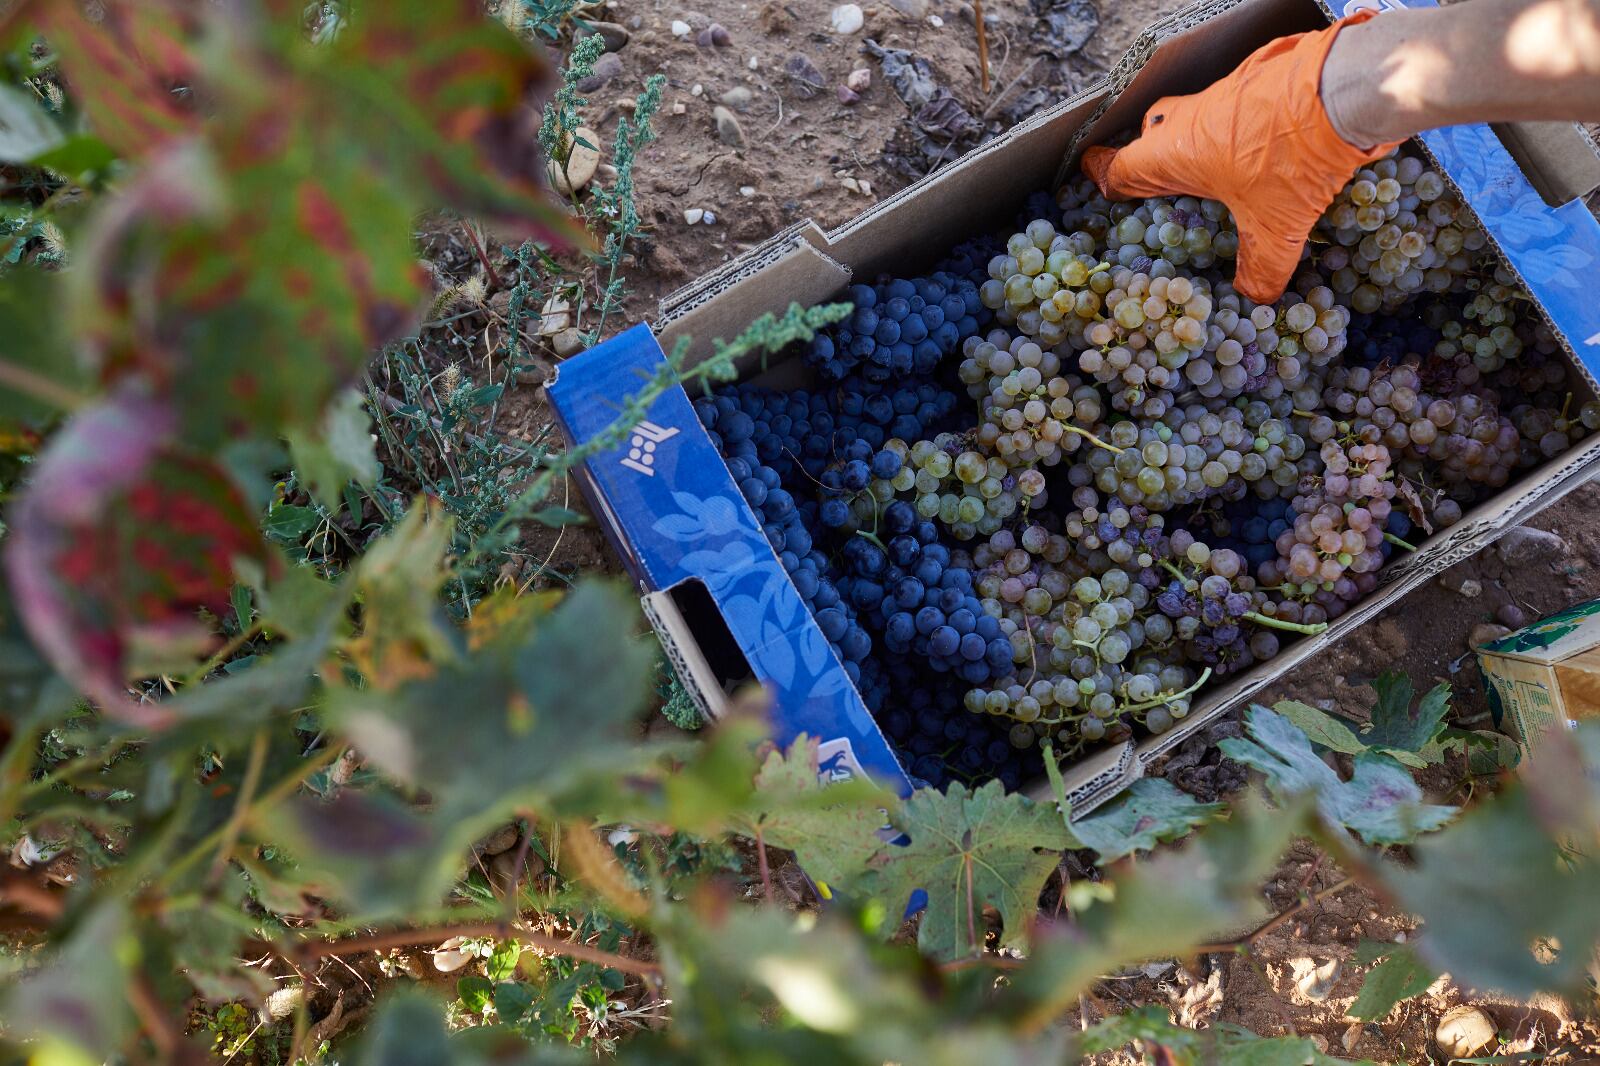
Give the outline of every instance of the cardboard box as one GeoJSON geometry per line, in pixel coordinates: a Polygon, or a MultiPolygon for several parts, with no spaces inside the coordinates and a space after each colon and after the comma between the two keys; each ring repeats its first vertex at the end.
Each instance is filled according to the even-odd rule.
{"type": "Polygon", "coordinates": [[[1524,766],[1528,756],[1537,750],[1542,734],[1554,728],[1575,728],[1580,721],[1600,719],[1600,599],[1585,602],[1536,622],[1477,649],[1477,659],[1496,724],[1514,738],[1522,750],[1524,766]]]}
{"type": "MultiPolygon", "coordinates": [[[[1310,0],[1204,0],[1150,27],[1108,76],[829,232],[803,221],[662,300],[654,334],[643,324],[565,363],[548,394],[570,442],[586,441],[615,418],[619,401],[662,362],[662,347],[688,337],[691,366],[717,338],[733,337],[759,314],[836,298],[855,277],[914,276],[964,238],[1008,224],[1030,193],[1051,189],[1086,147],[1137,126],[1146,108],[1160,96],[1202,89],[1272,38],[1325,25],[1330,12],[1310,0]]],[[[644,606],[690,690],[713,717],[735,687],[754,677],[770,687],[777,740],[803,732],[822,738],[825,771],[836,777],[864,773],[901,792],[910,784],[768,544],[680,387],[660,397],[623,447],[590,458],[578,478],[643,595],[644,606]]],[[[1594,394],[1600,358],[1600,307],[1589,280],[1600,267],[1600,226],[1580,201],[1549,208],[1539,190],[1588,191],[1600,178],[1592,153],[1547,130],[1518,147],[1523,166],[1541,168],[1536,185],[1487,125],[1427,132],[1420,141],[1483,221],[1497,246],[1560,334],[1580,389],[1594,394]]],[[[1206,692],[1185,720],[1164,735],[1110,746],[1065,769],[1074,813],[1085,813],[1124,789],[1174,746],[1433,576],[1562,496],[1600,469],[1600,435],[1594,435],[1468,512],[1460,522],[1385,569],[1380,588],[1318,636],[1291,643],[1275,659],[1206,692]]],[[[804,366],[795,359],[766,371],[773,383],[803,381],[804,366]]],[[[1354,0],[1338,14],[1375,3],[1354,0]]]]}

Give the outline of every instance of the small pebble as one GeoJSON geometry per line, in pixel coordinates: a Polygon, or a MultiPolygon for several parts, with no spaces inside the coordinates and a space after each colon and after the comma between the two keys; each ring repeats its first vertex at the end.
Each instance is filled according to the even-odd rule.
{"type": "Polygon", "coordinates": [[[1476,648],[1500,639],[1510,634],[1512,630],[1506,626],[1494,623],[1481,623],[1474,626],[1469,635],[1469,647],[1476,648]]]}
{"type": "Polygon", "coordinates": [[[1469,578],[1461,582],[1456,591],[1462,596],[1469,599],[1476,598],[1481,595],[1483,588],[1482,584],[1478,580],[1469,578]]]}
{"type": "Polygon", "coordinates": [[[720,95],[719,99],[721,103],[734,110],[741,111],[748,109],[754,99],[754,95],[750,89],[742,86],[735,86],[720,95]]]}
{"type": "Polygon", "coordinates": [[[680,101],[674,101],[671,111],[672,115],[683,115],[687,113],[687,108],[685,104],[680,101]]]}
{"type": "Polygon", "coordinates": [[[1319,1002],[1328,998],[1341,975],[1342,967],[1340,960],[1334,959],[1319,965],[1312,958],[1300,957],[1289,960],[1297,989],[1308,1001],[1319,1002]]]}
{"type": "Polygon", "coordinates": [[[834,8],[830,17],[830,22],[833,32],[840,34],[852,34],[860,30],[864,24],[864,15],[860,6],[856,4],[843,4],[834,8]]]}
{"type": "Polygon", "coordinates": [[[944,20],[939,16],[935,14],[928,17],[928,21],[931,27],[935,29],[941,29],[944,25],[944,20]]]}
{"type": "Polygon", "coordinates": [[[1495,544],[1495,551],[1508,566],[1517,567],[1548,565],[1563,558],[1567,553],[1567,545],[1560,536],[1552,532],[1529,527],[1515,527],[1505,532],[1495,544]]]}
{"type": "Polygon", "coordinates": [[[577,328],[568,328],[556,334],[552,339],[552,346],[559,357],[565,358],[577,353],[582,348],[582,335],[577,328]]]}
{"type": "Polygon", "coordinates": [[[433,967],[440,973],[451,973],[461,969],[476,957],[476,953],[460,950],[461,938],[452,938],[447,940],[437,949],[432,952],[433,967]]]}
{"type": "Polygon", "coordinates": [[[927,13],[927,0],[888,0],[889,6],[901,15],[914,19],[922,18],[927,13]]]}
{"type": "Polygon", "coordinates": [[[1448,1057],[1456,1058],[1472,1056],[1494,1043],[1497,1037],[1497,1030],[1493,1019],[1484,1011],[1476,1007],[1463,1005],[1448,1010],[1438,1023],[1435,1034],[1435,1042],[1440,1052],[1448,1057]]]}
{"type": "Polygon", "coordinates": [[[686,223],[690,225],[695,225],[701,222],[705,214],[704,210],[700,208],[691,208],[684,211],[684,218],[686,223]]]}
{"type": "Polygon", "coordinates": [[[1514,630],[1521,628],[1528,624],[1529,619],[1526,612],[1517,604],[1508,602],[1500,607],[1496,613],[1497,620],[1504,625],[1514,630]]]}
{"type": "Polygon", "coordinates": [[[746,185],[739,188],[740,195],[747,198],[753,197],[756,193],[755,187],[746,185]]]}
{"type": "Polygon", "coordinates": [[[860,98],[859,94],[845,85],[839,85],[837,88],[837,98],[841,104],[849,105],[857,102],[860,98]]]}
{"type": "Polygon", "coordinates": [[[728,30],[719,23],[712,23],[697,35],[697,44],[703,47],[725,47],[731,44],[731,38],[728,30]]]}
{"type": "Polygon", "coordinates": [[[679,38],[686,37],[691,31],[691,27],[687,22],[680,20],[674,20],[671,24],[671,31],[674,36],[679,38]]]}
{"type": "Polygon", "coordinates": [[[738,120],[726,107],[719,106],[714,109],[713,116],[717,134],[723,143],[736,148],[743,148],[746,143],[744,134],[738,120]]]}
{"type": "Polygon", "coordinates": [[[759,60],[757,56],[751,55],[747,61],[748,69],[755,70],[759,69],[759,60]]]}
{"type": "Polygon", "coordinates": [[[586,94],[596,92],[622,73],[623,68],[620,58],[613,53],[607,52],[598,57],[593,66],[591,74],[578,81],[577,86],[578,91],[586,94]]]}
{"type": "Polygon", "coordinates": [[[714,225],[717,221],[717,217],[713,211],[706,210],[703,215],[702,222],[706,225],[714,225]]]}
{"type": "Polygon", "coordinates": [[[846,80],[846,85],[857,94],[864,92],[870,87],[872,79],[872,73],[870,68],[857,68],[849,73],[846,80]]]}
{"type": "Polygon", "coordinates": [[[704,89],[702,83],[695,83],[691,89],[691,95],[697,97],[703,96],[704,89]]]}

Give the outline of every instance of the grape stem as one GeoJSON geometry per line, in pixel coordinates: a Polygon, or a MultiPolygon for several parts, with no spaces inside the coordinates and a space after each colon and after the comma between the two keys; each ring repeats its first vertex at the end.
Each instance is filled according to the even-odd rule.
{"type": "Polygon", "coordinates": [[[1123,454],[1125,449],[1109,444],[1091,432],[1061,421],[1061,424],[1065,430],[1083,437],[1096,446],[1116,454],[1123,454]]]}
{"type": "Polygon", "coordinates": [[[856,535],[861,536],[876,546],[887,555],[887,549],[875,532],[864,530],[856,530],[856,535]]]}
{"type": "Polygon", "coordinates": [[[1191,695],[1207,682],[1212,673],[1212,667],[1206,666],[1197,680],[1186,688],[1177,692],[1159,695],[1141,703],[1125,705],[1119,708],[1119,713],[1135,712],[1169,704],[1177,700],[1191,695]]]}
{"type": "Polygon", "coordinates": [[[1294,415],[1306,418],[1312,418],[1316,417],[1314,413],[1296,408],[1293,408],[1291,412],[1294,415]]]}
{"type": "Polygon", "coordinates": [[[1417,550],[1416,546],[1391,533],[1385,532],[1382,537],[1387,541],[1397,546],[1413,552],[1417,550]]]}
{"type": "Polygon", "coordinates": [[[1328,628],[1328,624],[1324,622],[1311,624],[1290,622],[1261,614],[1255,611],[1247,611],[1241,616],[1260,625],[1299,633],[1307,635],[1316,635],[1322,633],[1328,628]]]}

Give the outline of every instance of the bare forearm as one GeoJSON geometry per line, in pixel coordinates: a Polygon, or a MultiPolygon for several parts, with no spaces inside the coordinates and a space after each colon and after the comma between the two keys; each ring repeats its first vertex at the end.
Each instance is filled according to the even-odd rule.
{"type": "Polygon", "coordinates": [[[1336,131],[1350,144],[1369,145],[1401,139],[1424,129],[1470,122],[1526,120],[1600,120],[1600,0],[1471,0],[1444,8],[1393,12],[1344,30],[1336,40],[1322,72],[1322,100],[1336,131]]]}

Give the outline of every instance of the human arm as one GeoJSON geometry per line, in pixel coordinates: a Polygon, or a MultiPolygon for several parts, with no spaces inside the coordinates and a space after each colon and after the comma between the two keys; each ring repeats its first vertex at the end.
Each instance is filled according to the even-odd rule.
{"type": "Polygon", "coordinates": [[[1402,139],[1422,130],[1471,122],[1534,120],[1600,121],[1600,0],[1475,0],[1435,9],[1397,11],[1346,28],[1335,41],[1324,66],[1319,92],[1333,127],[1349,144],[1364,145],[1402,139]]]}

